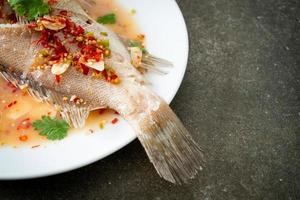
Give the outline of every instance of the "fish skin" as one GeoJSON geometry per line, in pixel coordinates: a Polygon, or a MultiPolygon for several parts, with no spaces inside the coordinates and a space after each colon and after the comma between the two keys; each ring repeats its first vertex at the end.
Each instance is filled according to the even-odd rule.
{"type": "MultiPolygon", "coordinates": [[[[55,84],[53,75],[50,70],[41,70],[30,71],[29,68],[35,55],[39,48],[34,42],[37,38],[37,34],[28,30],[25,25],[0,25],[0,64],[6,73],[17,73],[23,78],[33,80],[38,83],[41,88],[45,88],[59,94],[70,97],[74,94],[80,98],[84,99],[91,110],[101,107],[109,107],[117,111],[132,126],[155,168],[160,176],[173,183],[185,183],[196,175],[197,171],[202,169],[203,161],[203,155],[202,151],[192,138],[181,122],[165,101],[153,92],[138,79],[139,75],[123,55],[123,53],[119,53],[117,49],[112,50],[118,55],[109,61],[116,65],[115,71],[121,75],[122,82],[116,85],[84,75],[71,67],[63,75],[61,84],[55,84]],[[120,55],[123,59],[117,59],[120,55]]],[[[98,25],[92,23],[92,25],[84,27],[87,31],[100,29],[98,25]]],[[[111,43],[118,43],[112,36],[111,43]]],[[[81,19],[78,19],[79,25],[81,19]]]]}
{"type": "Polygon", "coordinates": [[[131,57],[128,50],[120,40],[118,36],[110,29],[103,25],[98,23],[88,15],[81,5],[88,7],[93,5],[93,0],[60,0],[58,3],[53,5],[53,8],[58,12],[62,10],[65,10],[73,14],[72,20],[77,24],[81,25],[85,30],[92,32],[99,38],[106,38],[99,33],[104,32],[108,35],[110,42],[110,48],[114,56],[115,54],[115,59],[108,61],[112,64],[115,64],[110,62],[119,61],[115,65],[121,62],[123,66],[118,70],[120,75],[122,76],[122,69],[126,68],[124,76],[128,76],[133,77],[137,80],[143,83],[147,82],[145,79],[135,67],[131,65],[131,57]]]}

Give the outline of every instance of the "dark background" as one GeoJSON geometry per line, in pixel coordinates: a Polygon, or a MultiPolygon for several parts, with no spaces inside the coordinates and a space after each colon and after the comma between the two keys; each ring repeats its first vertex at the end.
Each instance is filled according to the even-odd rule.
{"type": "Polygon", "coordinates": [[[300,199],[300,68],[300,0],[177,0],[186,19],[190,38],[190,56],[186,75],[181,88],[171,106],[182,119],[198,143],[202,145],[207,157],[207,163],[203,172],[188,185],[180,186],[173,185],[159,178],[149,161],[139,142],[135,141],[118,152],[96,163],[75,171],[51,177],[27,181],[0,182],[0,200],[17,199],[23,200],[48,199],[54,200],[59,199],[85,200],[100,199],[147,199],[162,200],[169,199],[188,200],[197,199],[213,200],[218,199],[222,200],[247,199],[293,200],[300,199]]]}

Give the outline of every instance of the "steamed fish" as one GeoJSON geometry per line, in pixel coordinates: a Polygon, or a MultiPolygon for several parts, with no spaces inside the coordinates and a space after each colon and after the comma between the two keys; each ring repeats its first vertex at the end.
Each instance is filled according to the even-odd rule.
{"type": "Polygon", "coordinates": [[[27,88],[31,95],[43,101],[51,103],[58,108],[63,118],[71,125],[75,127],[82,127],[90,111],[108,107],[117,111],[132,126],[150,159],[160,176],[169,181],[175,183],[187,182],[191,178],[193,178],[202,165],[203,157],[201,150],[178,118],[165,101],[147,87],[145,78],[141,74],[131,63],[131,58],[126,48],[114,33],[105,27],[92,21],[85,13],[76,2],[65,1],[66,3],[63,10],[57,7],[50,16],[45,16],[30,24],[0,25],[0,72],[5,78],[21,88],[27,88]]]}

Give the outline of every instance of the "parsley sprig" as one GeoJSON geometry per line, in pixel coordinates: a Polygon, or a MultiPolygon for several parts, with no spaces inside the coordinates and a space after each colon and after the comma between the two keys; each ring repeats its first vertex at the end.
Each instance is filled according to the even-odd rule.
{"type": "Polygon", "coordinates": [[[110,14],[105,15],[97,18],[97,22],[101,24],[115,24],[116,22],[116,15],[114,13],[110,13],[110,14]]]}
{"type": "Polygon", "coordinates": [[[42,0],[10,0],[8,1],[11,7],[16,13],[18,15],[23,17],[27,17],[25,18],[30,21],[35,19],[39,17],[50,13],[50,8],[49,4],[42,0]]]}
{"type": "Polygon", "coordinates": [[[60,140],[66,137],[69,129],[70,128],[68,124],[65,120],[55,119],[57,118],[52,118],[48,116],[42,116],[42,119],[37,121],[33,122],[33,126],[35,129],[35,130],[39,131],[40,135],[45,136],[50,140],[60,140]]]}

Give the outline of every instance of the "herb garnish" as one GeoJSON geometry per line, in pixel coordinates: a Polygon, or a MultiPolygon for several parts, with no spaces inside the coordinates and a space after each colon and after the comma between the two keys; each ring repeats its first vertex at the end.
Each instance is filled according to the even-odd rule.
{"type": "Polygon", "coordinates": [[[48,116],[42,116],[42,119],[36,121],[32,124],[35,129],[35,130],[39,131],[39,134],[48,138],[46,139],[53,140],[60,140],[66,137],[69,129],[70,128],[68,124],[65,120],[55,119],[57,118],[52,118],[48,116]]]}
{"type": "Polygon", "coordinates": [[[105,15],[97,18],[97,22],[101,24],[115,24],[116,22],[116,15],[114,13],[110,13],[110,14],[105,15]]]}
{"type": "Polygon", "coordinates": [[[39,17],[44,15],[49,14],[50,10],[50,6],[42,0],[10,0],[8,1],[11,7],[17,14],[17,15],[26,17],[29,21],[33,20],[39,17]]]}
{"type": "Polygon", "coordinates": [[[147,50],[144,48],[140,42],[134,40],[130,40],[128,44],[129,47],[136,47],[140,48],[143,54],[147,54],[147,50]]]}

